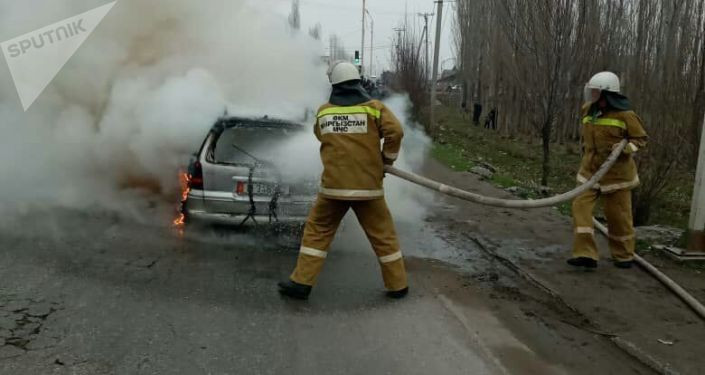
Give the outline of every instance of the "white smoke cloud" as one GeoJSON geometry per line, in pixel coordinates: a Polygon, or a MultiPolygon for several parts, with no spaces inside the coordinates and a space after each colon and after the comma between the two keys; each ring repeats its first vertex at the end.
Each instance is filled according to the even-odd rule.
{"type": "MultiPolygon", "coordinates": [[[[100,25],[28,112],[23,112],[8,71],[0,69],[0,189],[0,208],[5,212],[28,205],[51,205],[79,207],[97,204],[112,205],[121,197],[120,189],[132,179],[154,180],[166,191],[177,187],[176,170],[200,144],[211,125],[227,109],[230,114],[261,115],[298,119],[323,101],[329,89],[320,59],[324,48],[305,33],[291,33],[284,17],[245,0],[211,0],[205,3],[188,0],[120,0],[100,25]]],[[[107,3],[93,0],[34,0],[28,1],[0,0],[0,39],[5,40],[107,3]]]]}
{"type": "MultiPolygon", "coordinates": [[[[411,117],[412,105],[407,95],[394,95],[384,102],[402,123],[405,134],[399,159],[394,166],[401,169],[418,172],[423,168],[424,162],[430,151],[431,145],[431,139],[424,133],[422,125],[415,123],[411,117]]],[[[434,202],[434,195],[430,190],[409,183],[394,176],[388,175],[385,179],[385,189],[387,201],[396,221],[414,223],[423,219],[428,209],[434,202]]]]}
{"type": "MultiPolygon", "coordinates": [[[[242,116],[268,116],[299,120],[326,100],[330,88],[320,59],[324,47],[304,33],[293,33],[286,24],[286,17],[261,8],[256,1],[232,0],[210,0],[206,2],[187,0],[121,0],[27,113],[23,112],[8,70],[0,67],[0,208],[7,219],[16,210],[57,207],[83,208],[96,206],[134,212],[145,205],[144,194],[123,190],[137,181],[153,181],[166,192],[177,187],[176,171],[200,145],[213,122],[226,111],[242,116]]],[[[5,40],[104,4],[107,0],[32,0],[28,1],[0,0],[0,40],[5,40]]],[[[385,102],[403,122],[406,134],[397,167],[419,170],[431,142],[408,116],[410,104],[406,97],[396,96],[385,102]]],[[[278,149],[282,172],[307,177],[320,173],[318,142],[311,132],[305,132],[278,149]]],[[[433,200],[430,193],[389,175],[385,182],[388,202],[397,220],[414,221],[422,218],[426,205],[418,203],[433,200]]]]}

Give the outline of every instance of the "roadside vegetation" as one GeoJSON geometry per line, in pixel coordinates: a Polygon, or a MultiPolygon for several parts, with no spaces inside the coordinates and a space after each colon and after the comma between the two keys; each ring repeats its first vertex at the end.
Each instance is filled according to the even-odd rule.
{"type": "MultiPolygon", "coordinates": [[[[679,2],[629,1],[625,2],[577,0],[564,1],[492,0],[459,0],[454,3],[453,37],[456,54],[453,69],[444,69],[438,86],[431,89],[426,72],[431,70],[421,55],[423,34],[417,20],[404,19],[392,55],[395,73],[388,84],[393,89],[409,93],[417,119],[426,126],[427,133],[434,141],[434,156],[456,170],[467,170],[486,161],[498,169],[491,181],[502,187],[519,187],[519,195],[528,196],[567,191],[575,186],[574,178],[580,157],[580,125],[579,113],[584,85],[594,73],[608,69],[621,76],[623,90],[644,122],[650,141],[648,148],[638,154],[637,159],[642,186],[633,195],[635,225],[662,224],[686,228],[702,122],[705,112],[705,30],[702,25],[705,19],[705,0],[684,0],[679,2]],[[434,124],[427,118],[430,89],[439,92],[438,115],[434,124]],[[490,112],[492,131],[483,127],[490,112]]],[[[560,211],[569,212],[569,205],[562,205],[560,211]]]]}
{"type": "MultiPolygon", "coordinates": [[[[455,171],[469,171],[475,166],[482,166],[485,162],[497,170],[488,181],[504,189],[515,187],[517,195],[526,198],[541,198],[542,156],[542,145],[540,139],[528,140],[523,137],[508,137],[496,131],[472,124],[472,119],[460,110],[447,106],[441,106],[438,112],[438,130],[434,137],[432,156],[455,171]]],[[[654,203],[649,224],[659,224],[682,228],[687,226],[693,177],[685,173],[678,173],[679,182],[673,184],[662,193],[654,203]]],[[[550,167],[553,172],[549,175],[548,184],[551,188],[550,195],[570,190],[576,186],[575,177],[580,160],[579,144],[572,143],[554,144],[550,167]]],[[[558,207],[563,214],[570,214],[570,203],[565,203],[558,207]]]]}

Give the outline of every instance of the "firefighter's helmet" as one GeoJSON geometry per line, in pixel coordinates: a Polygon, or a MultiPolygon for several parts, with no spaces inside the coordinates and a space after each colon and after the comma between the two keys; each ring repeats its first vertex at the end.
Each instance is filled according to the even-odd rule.
{"type": "Polygon", "coordinates": [[[344,82],[354,80],[361,80],[360,74],[356,66],[351,63],[344,61],[337,61],[331,65],[328,74],[331,84],[335,85],[344,82]]]}
{"type": "Polygon", "coordinates": [[[588,82],[586,87],[591,89],[595,89],[613,92],[620,93],[620,81],[617,75],[612,72],[606,71],[595,74],[588,82]]]}
{"type": "Polygon", "coordinates": [[[608,71],[604,71],[596,74],[589,80],[584,89],[584,100],[588,103],[595,103],[601,95],[603,91],[619,93],[621,89],[619,77],[614,73],[608,71]]]}

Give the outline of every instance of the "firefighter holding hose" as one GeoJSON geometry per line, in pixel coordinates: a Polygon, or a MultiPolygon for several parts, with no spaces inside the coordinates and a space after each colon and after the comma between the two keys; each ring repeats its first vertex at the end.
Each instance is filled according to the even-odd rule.
{"type": "Polygon", "coordinates": [[[587,103],[582,107],[582,133],[583,155],[577,179],[578,183],[586,183],[606,160],[615,147],[625,138],[629,142],[615,164],[593,189],[587,191],[573,200],[572,210],[574,222],[574,234],[573,257],[566,262],[573,266],[592,269],[597,267],[598,254],[593,223],[593,210],[598,199],[602,198],[609,231],[609,246],[615,266],[619,268],[632,268],[635,249],[635,234],[632,217],[631,190],[639,185],[639,179],[633,155],[647,145],[647,136],[639,116],[632,110],[629,100],[620,93],[620,80],[613,72],[602,72],[593,76],[585,87],[585,99],[587,103]]]}
{"type": "Polygon", "coordinates": [[[399,154],[403,132],[400,122],[384,104],[371,98],[361,85],[361,78],[357,69],[353,64],[345,62],[334,63],[329,71],[330,82],[333,86],[329,102],[319,109],[314,127],[315,135],[321,143],[320,153],[324,168],[319,195],[310,213],[306,224],[296,267],[289,280],[279,283],[279,292],[286,296],[299,299],[307,299],[321,271],[339,224],[349,209],[353,209],[378,258],[388,296],[392,298],[403,298],[408,292],[406,272],[393,221],[385,200],[383,187],[384,165],[392,165],[399,154]]]}

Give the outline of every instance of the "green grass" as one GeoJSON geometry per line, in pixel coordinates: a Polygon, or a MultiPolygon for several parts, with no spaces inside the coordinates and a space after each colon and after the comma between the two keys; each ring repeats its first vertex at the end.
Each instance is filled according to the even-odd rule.
{"type": "MultiPolygon", "coordinates": [[[[439,123],[442,129],[436,134],[433,155],[438,160],[447,165],[454,165],[454,170],[466,170],[480,162],[487,162],[499,170],[492,179],[500,187],[519,186],[535,190],[540,186],[542,153],[541,145],[537,142],[533,144],[529,144],[500,136],[499,132],[487,131],[481,127],[472,125],[470,120],[464,119],[459,112],[441,108],[439,115],[439,123]]],[[[553,147],[551,168],[553,172],[548,184],[555,190],[569,189],[575,187],[575,167],[579,162],[580,158],[578,154],[571,152],[564,147],[553,147]]]]}
{"type": "Polygon", "coordinates": [[[468,171],[473,165],[464,153],[462,149],[454,145],[435,143],[432,149],[432,156],[447,166],[456,171],[468,171]]]}
{"type": "Polygon", "coordinates": [[[498,186],[503,188],[507,188],[512,187],[517,185],[516,181],[512,178],[508,176],[497,174],[496,174],[489,180],[493,183],[498,186]]]}
{"type": "MultiPolygon", "coordinates": [[[[525,139],[515,139],[501,136],[500,132],[487,130],[480,126],[473,125],[470,119],[464,118],[460,112],[449,108],[441,107],[438,112],[438,121],[440,128],[434,135],[434,145],[431,154],[439,161],[457,171],[467,171],[478,163],[489,163],[498,170],[489,181],[502,188],[517,186],[529,192],[524,198],[538,198],[538,190],[540,186],[542,166],[542,148],[538,138],[529,144],[525,139]]],[[[662,224],[685,229],[687,223],[692,182],[687,176],[682,176],[683,181],[677,183],[660,197],[659,201],[654,203],[651,209],[651,224],[662,224]]],[[[552,144],[551,149],[550,176],[548,182],[553,194],[564,192],[576,187],[575,177],[580,160],[579,149],[575,144],[560,145],[552,144]]],[[[557,206],[558,211],[566,215],[571,215],[571,203],[567,202],[557,206]]]]}

